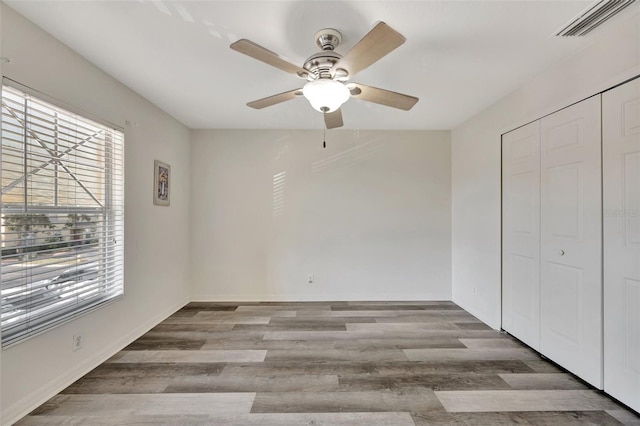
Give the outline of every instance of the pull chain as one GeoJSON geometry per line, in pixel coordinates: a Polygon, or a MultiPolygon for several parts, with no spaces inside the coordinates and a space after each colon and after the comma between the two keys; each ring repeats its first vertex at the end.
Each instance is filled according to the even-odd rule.
{"type": "Polygon", "coordinates": [[[323,148],[326,148],[326,127],[324,127],[323,130],[323,148]]]}

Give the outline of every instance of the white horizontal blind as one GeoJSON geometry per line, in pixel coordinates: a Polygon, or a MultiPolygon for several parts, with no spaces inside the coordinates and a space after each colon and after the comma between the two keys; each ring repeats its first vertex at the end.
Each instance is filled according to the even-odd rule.
{"type": "Polygon", "coordinates": [[[2,86],[1,212],[1,329],[3,346],[14,343],[90,310],[123,294],[124,185],[123,132],[114,129],[60,108],[15,88],[2,86]]]}

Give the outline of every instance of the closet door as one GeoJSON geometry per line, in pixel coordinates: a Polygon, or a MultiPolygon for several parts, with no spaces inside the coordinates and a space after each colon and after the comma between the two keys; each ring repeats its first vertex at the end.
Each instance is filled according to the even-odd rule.
{"type": "Polygon", "coordinates": [[[600,96],[598,95],[541,119],[541,352],[556,362],[598,388],[602,389],[602,259],[601,138],[600,96]]]}
{"type": "Polygon", "coordinates": [[[640,412],[640,80],[637,79],[603,94],[603,156],[604,198],[604,327],[605,391],[634,409],[640,412]]]}
{"type": "Polygon", "coordinates": [[[538,121],[505,134],[502,139],[503,236],[503,247],[502,258],[503,272],[502,283],[503,287],[502,328],[535,349],[539,350],[540,336],[540,283],[539,276],[540,260],[539,256],[540,240],[540,122],[538,121]]]}

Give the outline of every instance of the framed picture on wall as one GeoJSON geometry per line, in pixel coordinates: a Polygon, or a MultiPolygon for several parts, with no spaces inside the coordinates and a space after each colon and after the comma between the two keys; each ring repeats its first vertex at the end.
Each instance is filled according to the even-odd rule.
{"type": "Polygon", "coordinates": [[[153,201],[155,205],[166,206],[170,206],[170,176],[171,170],[170,165],[167,164],[158,160],[154,160],[154,176],[153,201]]]}

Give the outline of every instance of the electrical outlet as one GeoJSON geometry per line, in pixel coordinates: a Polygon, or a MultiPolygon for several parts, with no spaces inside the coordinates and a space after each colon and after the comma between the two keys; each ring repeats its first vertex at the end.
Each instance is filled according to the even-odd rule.
{"type": "Polygon", "coordinates": [[[477,295],[477,290],[474,286],[473,289],[473,295],[477,295]]]}
{"type": "Polygon", "coordinates": [[[313,275],[312,273],[308,275],[308,284],[313,284],[314,282],[314,273],[313,275]]]}
{"type": "Polygon", "coordinates": [[[83,338],[82,334],[74,334],[73,337],[73,347],[72,345],[73,351],[76,351],[82,348],[83,342],[83,338]]]}

